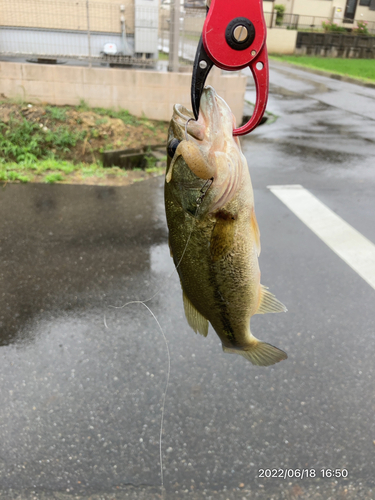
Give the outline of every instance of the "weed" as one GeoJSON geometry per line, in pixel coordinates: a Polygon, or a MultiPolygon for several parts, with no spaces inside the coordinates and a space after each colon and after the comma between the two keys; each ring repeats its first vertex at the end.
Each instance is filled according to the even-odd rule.
{"type": "Polygon", "coordinates": [[[30,180],[28,176],[22,174],[22,173],[15,171],[17,170],[12,168],[17,168],[17,165],[11,165],[9,169],[5,168],[0,167],[0,181],[19,181],[25,183],[29,181],[30,180]]]}
{"type": "Polygon", "coordinates": [[[98,138],[100,135],[99,131],[96,129],[92,128],[91,131],[91,137],[96,138],[98,138]]]}
{"type": "Polygon", "coordinates": [[[58,160],[53,157],[45,160],[39,161],[35,166],[37,173],[41,173],[48,170],[50,171],[54,171],[56,170],[64,173],[65,174],[69,174],[76,170],[79,167],[69,162],[65,161],[58,160]]]}
{"type": "Polygon", "coordinates": [[[108,123],[108,119],[106,118],[100,118],[95,120],[95,124],[98,126],[100,126],[100,125],[108,123]]]}
{"type": "Polygon", "coordinates": [[[58,182],[63,180],[63,176],[59,173],[53,173],[48,175],[44,178],[44,179],[46,183],[53,183],[58,182]]]}
{"type": "Polygon", "coordinates": [[[159,175],[163,174],[165,170],[165,166],[155,166],[153,167],[147,167],[145,170],[146,173],[155,173],[159,175]]]}
{"type": "Polygon", "coordinates": [[[50,114],[52,119],[59,121],[66,121],[67,117],[66,115],[67,111],[67,109],[62,107],[46,107],[46,111],[50,114]]]}
{"type": "Polygon", "coordinates": [[[69,151],[69,148],[74,147],[78,141],[83,139],[86,132],[81,132],[71,131],[65,126],[61,126],[53,130],[47,129],[45,132],[38,124],[30,122],[29,123],[24,117],[22,121],[11,119],[8,126],[0,137],[0,155],[8,161],[13,160],[25,164],[35,163],[40,158],[45,158],[51,155],[51,149],[57,149],[64,152],[69,151]]]}
{"type": "Polygon", "coordinates": [[[94,176],[99,177],[104,177],[105,175],[104,169],[99,164],[93,163],[93,164],[82,166],[80,170],[84,178],[85,177],[90,177],[94,176]]]}
{"type": "Polygon", "coordinates": [[[123,124],[132,125],[137,125],[141,124],[141,121],[137,118],[129,113],[129,111],[120,108],[119,110],[99,108],[93,108],[93,110],[96,114],[110,116],[108,117],[120,119],[125,123],[123,124]]]}
{"type": "Polygon", "coordinates": [[[88,111],[92,109],[90,107],[83,98],[82,100],[81,98],[80,103],[77,108],[79,112],[80,111],[88,111]]]}

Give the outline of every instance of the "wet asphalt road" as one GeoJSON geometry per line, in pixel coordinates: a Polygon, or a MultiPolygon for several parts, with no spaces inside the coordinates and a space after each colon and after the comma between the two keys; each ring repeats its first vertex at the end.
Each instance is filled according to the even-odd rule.
{"type": "MultiPolygon", "coordinates": [[[[271,184],[301,184],[370,240],[375,243],[374,207],[375,169],[375,90],[350,84],[272,63],[269,111],[278,117],[274,123],[260,127],[242,142],[252,178],[262,243],[260,262],[262,280],[288,308],[288,314],[257,316],[251,321],[255,335],[288,351],[288,360],[270,368],[256,368],[239,356],[223,355],[218,337],[211,329],[206,339],[193,333],[185,322],[179,283],[169,256],[163,204],[163,180],[155,179],[123,188],[87,186],[7,185],[0,190],[0,339],[0,497],[8,499],[90,498],[95,499],[158,498],[160,493],[159,439],[160,413],[168,366],[166,346],[159,328],[144,306],[137,304],[114,310],[129,300],[148,298],[162,287],[162,291],[149,304],[166,334],[171,358],[171,374],[166,402],[163,439],[164,481],[168,498],[258,499],[375,499],[375,473],[374,290],[322,242],[266,188],[271,184]],[[259,469],[315,469],[317,478],[301,479],[258,478],[259,469]],[[347,469],[349,478],[335,480],[322,477],[321,468],[347,469]]],[[[246,97],[254,101],[251,88],[246,97]]]]}

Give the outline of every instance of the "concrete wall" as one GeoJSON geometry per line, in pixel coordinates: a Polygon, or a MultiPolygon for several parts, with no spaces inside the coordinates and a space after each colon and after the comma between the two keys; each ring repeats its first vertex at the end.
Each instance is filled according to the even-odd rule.
{"type": "MultiPolygon", "coordinates": [[[[0,93],[9,98],[20,98],[29,102],[40,102],[58,105],[77,105],[83,98],[91,107],[122,108],[139,117],[144,115],[151,119],[170,120],[174,103],[181,103],[191,110],[190,97],[191,73],[173,73],[127,69],[97,68],[5,62],[0,62],[0,93]]],[[[238,124],[242,121],[246,80],[245,76],[233,73],[222,75],[218,69],[214,68],[209,76],[208,83],[214,87],[219,95],[227,101],[235,116],[238,124]]]]}
{"type": "Polygon", "coordinates": [[[272,29],[267,29],[267,47],[268,53],[281,54],[293,54],[295,50],[296,44],[297,35],[297,31],[293,30],[289,30],[277,28],[272,29]]]}

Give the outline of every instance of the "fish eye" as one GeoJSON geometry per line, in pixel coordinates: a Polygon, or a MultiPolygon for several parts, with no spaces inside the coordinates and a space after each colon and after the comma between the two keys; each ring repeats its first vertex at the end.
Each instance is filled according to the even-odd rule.
{"type": "Polygon", "coordinates": [[[175,138],[169,143],[169,144],[167,148],[167,152],[171,159],[174,155],[178,146],[181,141],[180,141],[175,138]]]}

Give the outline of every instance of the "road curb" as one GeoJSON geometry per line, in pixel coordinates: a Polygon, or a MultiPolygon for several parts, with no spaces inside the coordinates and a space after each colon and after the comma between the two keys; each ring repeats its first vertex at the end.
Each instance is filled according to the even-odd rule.
{"type": "Polygon", "coordinates": [[[355,84],[364,87],[371,88],[375,88],[375,83],[361,81],[361,80],[336,73],[331,73],[327,71],[315,69],[300,65],[288,62],[270,58],[270,61],[276,62],[282,65],[286,66],[300,69],[310,73],[328,77],[337,80],[355,84]]]}

